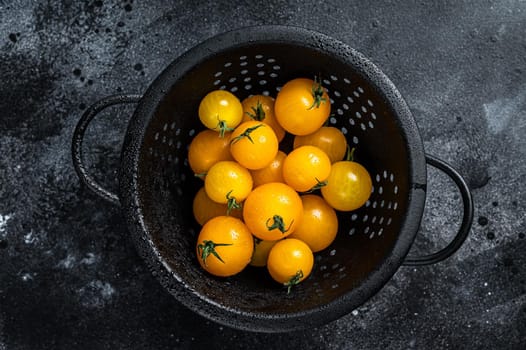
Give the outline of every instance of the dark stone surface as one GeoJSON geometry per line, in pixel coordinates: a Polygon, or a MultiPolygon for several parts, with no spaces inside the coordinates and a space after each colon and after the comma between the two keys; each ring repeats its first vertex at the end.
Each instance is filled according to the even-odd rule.
{"type": "MultiPolygon", "coordinates": [[[[526,349],[526,218],[526,137],[526,3],[522,1],[418,1],[350,2],[278,1],[260,2],[148,1],[17,1],[0,1],[0,293],[0,349],[134,349],[213,348],[390,349],[425,348],[526,349]],[[475,199],[475,221],[467,242],[453,257],[432,267],[401,268],[384,289],[348,316],[318,329],[279,335],[255,334],[233,330],[203,319],[175,301],[149,273],[127,236],[124,220],[118,210],[80,187],[70,160],[70,140],[73,128],[84,108],[101,97],[118,92],[142,93],[159,72],[176,57],[208,37],[233,28],[257,24],[291,24],[318,30],[347,43],[371,58],[392,79],[407,100],[419,126],[427,151],[448,161],[467,177],[475,199]]],[[[459,199],[450,180],[430,168],[426,213],[412,253],[424,253],[444,246],[459,223],[459,199]]],[[[89,130],[90,170],[112,188],[122,135],[132,107],[109,109],[89,130]]]]}

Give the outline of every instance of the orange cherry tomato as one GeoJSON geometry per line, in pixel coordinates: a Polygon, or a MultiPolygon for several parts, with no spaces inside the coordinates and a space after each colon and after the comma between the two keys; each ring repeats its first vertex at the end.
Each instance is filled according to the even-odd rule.
{"type": "Polygon", "coordinates": [[[329,96],[326,91],[319,82],[304,78],[296,78],[286,83],[281,89],[277,95],[275,103],[275,112],[276,118],[280,125],[287,131],[295,135],[305,135],[313,133],[322,126],[329,116],[331,109],[329,96]]]}
{"type": "Polygon", "coordinates": [[[226,203],[231,210],[239,208],[242,201],[248,196],[252,189],[253,183],[250,173],[248,170],[236,162],[232,161],[220,161],[212,166],[209,170],[205,178],[205,191],[209,198],[218,203],[226,203]]]}
{"type": "Polygon", "coordinates": [[[292,233],[301,222],[303,211],[302,203],[300,198],[296,191],[286,184],[280,183],[268,183],[255,188],[248,196],[243,204],[243,217],[244,221],[254,236],[262,240],[277,240],[285,237],[292,233]]]}
{"type": "Polygon", "coordinates": [[[255,243],[254,252],[250,264],[252,266],[261,267],[266,266],[269,253],[271,249],[278,241],[266,241],[255,239],[255,243]]]}
{"type": "Polygon", "coordinates": [[[273,182],[284,182],[282,171],[282,167],[284,159],[286,158],[286,154],[279,150],[276,156],[266,167],[256,170],[250,170],[253,180],[254,184],[254,188],[263,184],[273,182]]]}
{"type": "Polygon", "coordinates": [[[219,216],[211,219],[202,227],[197,240],[196,249],[196,253],[200,264],[205,270],[214,275],[225,277],[234,275],[242,271],[249,263],[253,254],[254,244],[253,237],[244,223],[239,219],[227,216],[219,216]]]}
{"type": "Polygon", "coordinates": [[[209,220],[214,217],[218,216],[222,216],[229,215],[238,218],[242,218],[242,212],[240,209],[236,209],[229,211],[227,205],[218,203],[210,199],[206,193],[204,186],[199,189],[194,198],[193,203],[193,213],[194,217],[198,223],[202,226],[209,220]]]}
{"type": "Polygon", "coordinates": [[[272,128],[267,123],[256,121],[248,121],[239,125],[232,133],[230,141],[230,152],[235,160],[248,169],[260,169],[266,167],[275,157],[278,151],[278,140],[272,128]]]}
{"type": "Polygon", "coordinates": [[[266,123],[274,130],[279,142],[285,137],[285,131],[277,121],[274,112],[274,98],[263,95],[254,95],[249,97],[248,97],[242,101],[243,111],[243,117],[242,122],[254,120],[257,121],[262,121],[266,123]]]}
{"type": "Polygon", "coordinates": [[[206,95],[201,101],[198,110],[199,117],[204,126],[212,130],[219,132],[221,137],[226,131],[233,130],[241,122],[243,115],[243,109],[241,103],[237,97],[228,91],[222,90],[214,90],[206,95]]]}
{"type": "Polygon", "coordinates": [[[230,160],[234,160],[230,153],[230,133],[227,133],[221,138],[217,132],[207,129],[200,132],[193,138],[189,146],[188,153],[188,160],[191,170],[197,175],[204,175],[210,168],[213,165],[219,161],[230,160]]]}
{"type": "Polygon", "coordinates": [[[288,287],[288,293],[292,287],[298,284],[310,275],[314,262],[313,254],[308,245],[300,240],[292,238],[287,238],[276,243],[270,251],[267,262],[267,268],[270,274],[275,281],[288,287]]]}
{"type": "Polygon", "coordinates": [[[344,211],[351,211],[360,208],[369,199],[372,188],[372,180],[367,170],[359,163],[352,161],[342,161],[332,164],[331,172],[327,180],[327,185],[321,188],[321,192],[323,197],[331,207],[337,210],[344,211]]]}
{"type": "Polygon", "coordinates": [[[331,163],[329,157],[320,148],[313,146],[302,146],[295,149],[288,154],[283,163],[283,177],[286,183],[297,191],[304,192],[316,189],[324,185],[331,171],[331,163]]]}
{"type": "Polygon", "coordinates": [[[330,206],[326,202],[322,197],[310,194],[301,196],[303,207],[303,217],[301,223],[289,237],[298,239],[304,242],[310,247],[313,252],[318,252],[328,247],[335,240],[338,230],[338,219],[335,210],[330,206]]]}
{"type": "Polygon", "coordinates": [[[325,152],[329,157],[332,163],[342,160],[345,156],[347,149],[347,140],[343,133],[338,129],[334,127],[323,126],[314,133],[302,136],[299,135],[295,136],[293,146],[295,148],[306,145],[316,146],[325,152]]]}

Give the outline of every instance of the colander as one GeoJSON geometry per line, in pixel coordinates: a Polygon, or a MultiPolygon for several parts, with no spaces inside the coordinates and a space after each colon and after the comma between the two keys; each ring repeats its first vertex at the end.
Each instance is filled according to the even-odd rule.
{"type": "Polygon", "coordinates": [[[363,304],[385,284],[402,265],[423,265],[437,263],[453,254],[467,237],[473,218],[473,205],[469,187],[459,173],[445,162],[425,154],[417,126],[407,105],[391,81],[368,59],[347,45],[326,35],[301,28],[286,26],[257,26],[239,29],[218,35],[194,47],[172,62],[155,80],[143,95],[114,95],[100,100],[86,110],[74,131],[72,149],[74,165],[82,183],[101,197],[121,207],[138,252],[165,289],[190,309],[216,322],[239,329],[264,332],[281,332],[319,326],[339,318],[363,304]],[[320,76],[331,97],[332,111],[328,124],[342,130],[351,146],[356,147],[358,159],[369,171],[373,180],[372,196],[363,207],[353,212],[338,212],[339,230],[335,243],[316,255],[313,273],[289,294],[260,268],[248,267],[240,274],[226,279],[213,277],[200,268],[194,251],[199,228],[192,215],[192,200],[202,181],[194,176],[188,165],[187,150],[192,137],[203,128],[197,116],[199,101],[208,92],[215,89],[227,89],[242,99],[252,94],[276,95],[282,85],[291,78],[320,76]],[[463,203],[463,218],[457,234],[445,248],[434,254],[417,257],[406,257],[418,231],[423,212],[426,193],[426,163],[444,171],[457,184],[463,203]],[[82,156],[82,142],[88,124],[103,108],[120,103],[136,103],[137,107],[128,125],[121,153],[118,195],[105,189],[86,171],[82,156]]]}

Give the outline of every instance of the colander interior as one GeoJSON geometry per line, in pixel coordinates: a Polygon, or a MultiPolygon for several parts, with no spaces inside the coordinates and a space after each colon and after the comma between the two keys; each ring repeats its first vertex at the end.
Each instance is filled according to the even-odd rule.
{"type": "Polygon", "coordinates": [[[323,53],[320,49],[283,42],[242,44],[210,54],[206,59],[197,62],[171,85],[148,124],[140,150],[137,178],[139,203],[145,230],[165,268],[171,272],[172,280],[162,281],[169,288],[175,284],[182,284],[200,298],[226,309],[242,313],[258,313],[272,316],[300,312],[325,306],[362,284],[380,266],[395,244],[408,207],[409,171],[407,144],[397,118],[393,113],[383,94],[364,77],[359,68],[336,56],[323,53]],[[196,238],[200,228],[192,217],[192,199],[204,182],[194,176],[187,163],[187,150],[192,137],[202,129],[197,114],[200,99],[212,89],[227,89],[242,99],[252,94],[276,95],[282,85],[290,79],[298,77],[314,78],[319,75],[331,98],[332,114],[328,123],[342,130],[351,146],[356,148],[356,159],[366,167],[372,176],[374,188],[369,201],[359,210],[352,212],[339,212],[339,230],[336,241],[325,250],[316,254],[313,274],[288,295],[285,289],[271,280],[264,268],[249,267],[240,274],[229,278],[215,278],[201,269],[195,257],[196,238]]]}

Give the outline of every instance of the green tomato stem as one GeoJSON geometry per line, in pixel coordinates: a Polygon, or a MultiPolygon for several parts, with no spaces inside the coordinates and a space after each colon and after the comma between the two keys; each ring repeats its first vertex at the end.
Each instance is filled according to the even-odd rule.
{"type": "Polygon", "coordinates": [[[354,147],[351,149],[349,145],[347,145],[347,149],[346,158],[345,156],[346,161],[354,161],[354,155],[356,148],[354,147]]]}
{"type": "Polygon", "coordinates": [[[290,294],[292,287],[300,283],[300,281],[303,277],[304,276],[302,270],[298,270],[294,276],[292,276],[288,282],[284,283],[284,286],[287,287],[287,294],[290,294]]]}
{"type": "Polygon", "coordinates": [[[244,132],[239,135],[231,140],[231,144],[234,144],[239,141],[243,138],[246,137],[251,143],[255,143],[254,142],[250,135],[252,132],[260,127],[264,126],[264,124],[258,124],[258,125],[251,127],[247,128],[244,132]]]}
{"type": "Polygon", "coordinates": [[[219,131],[219,135],[222,139],[223,138],[226,132],[232,131],[235,129],[228,127],[227,122],[223,120],[219,120],[219,116],[218,119],[219,121],[216,127],[219,131]]]}
{"type": "Polygon", "coordinates": [[[307,109],[310,110],[314,108],[314,107],[319,108],[321,105],[321,103],[326,103],[327,99],[323,96],[324,92],[323,88],[321,84],[321,79],[319,80],[315,77],[313,86],[312,87],[312,95],[314,99],[313,104],[307,109]]]}
{"type": "Polygon", "coordinates": [[[329,181],[321,181],[317,178],[315,178],[317,182],[317,184],[315,185],[309,190],[305,193],[311,193],[322,188],[322,187],[327,186],[328,182],[329,181]]]}
{"type": "Polygon", "coordinates": [[[245,113],[252,119],[258,121],[262,121],[265,119],[266,115],[262,105],[258,100],[256,106],[256,107],[251,106],[253,113],[247,112],[245,113]]]}
{"type": "Polygon", "coordinates": [[[236,198],[231,196],[233,189],[226,194],[227,202],[227,215],[228,217],[233,209],[240,210],[242,209],[242,204],[238,202],[237,202],[236,198]]]}
{"type": "Polygon", "coordinates": [[[210,240],[204,240],[203,243],[198,244],[198,249],[201,255],[201,258],[205,265],[206,266],[207,266],[207,262],[206,260],[210,254],[214,255],[217,259],[223,263],[225,263],[219,255],[215,249],[215,247],[222,246],[229,246],[233,244],[220,243],[216,243],[210,240]]]}
{"type": "Polygon", "coordinates": [[[278,230],[283,234],[288,232],[294,221],[293,219],[290,225],[288,229],[285,228],[285,224],[283,219],[280,215],[275,215],[271,218],[270,218],[266,221],[266,225],[269,231],[276,229],[280,229],[278,230]],[[273,221],[272,225],[269,225],[269,221],[271,221],[272,219],[273,221]]]}

